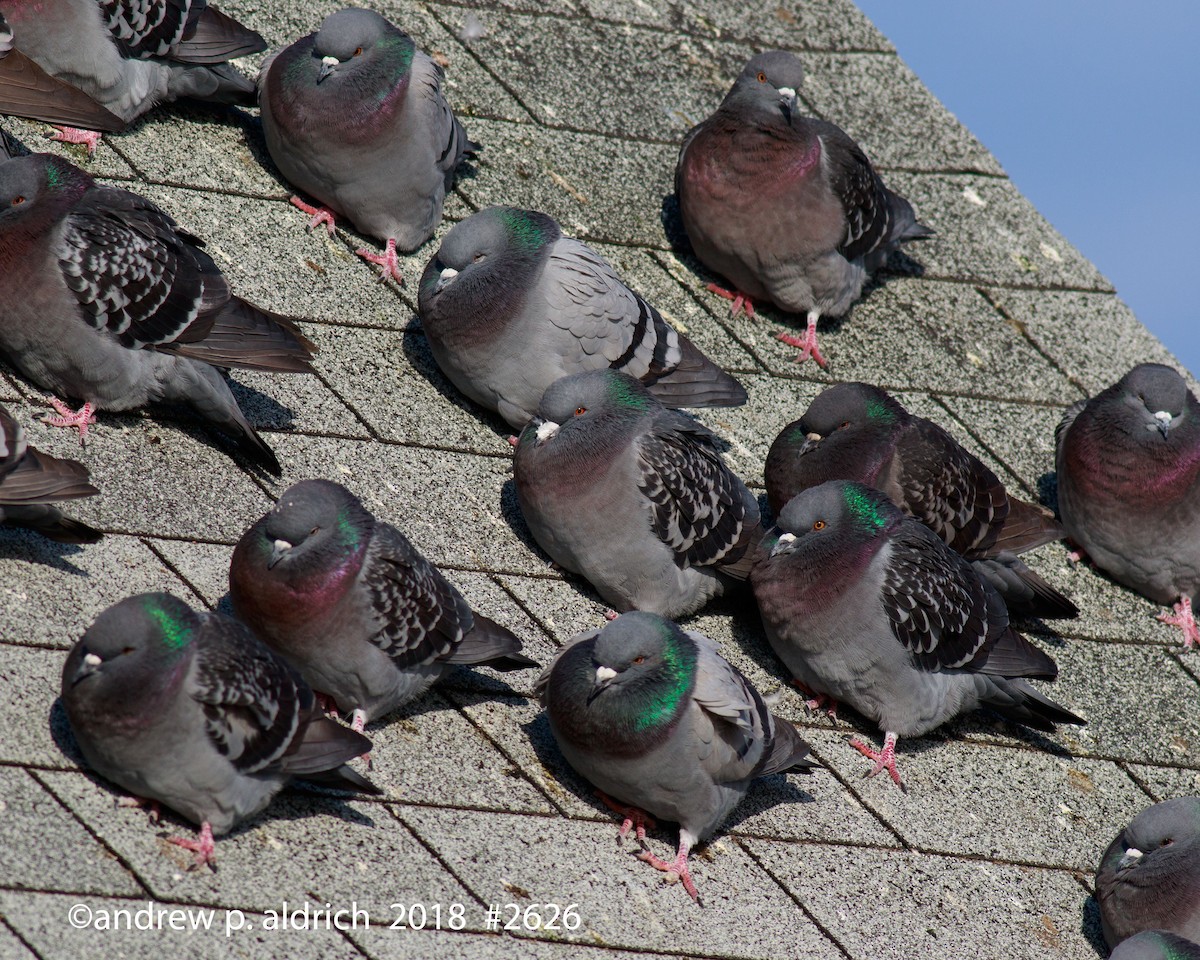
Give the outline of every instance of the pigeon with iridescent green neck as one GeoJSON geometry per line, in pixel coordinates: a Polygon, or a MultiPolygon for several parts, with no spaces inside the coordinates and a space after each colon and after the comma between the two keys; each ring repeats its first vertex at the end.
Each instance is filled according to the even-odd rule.
{"type": "Polygon", "coordinates": [[[675,407],[735,406],[747,401],[745,390],[664,320],[655,308],[627,287],[608,262],[580,241],[564,236],[559,225],[544,213],[507,207],[494,207],[478,212],[452,228],[425,269],[419,291],[419,314],[432,352],[443,372],[464,394],[520,429],[533,415],[544,391],[560,377],[589,370],[611,368],[639,378],[662,403],[675,407]]]}
{"type": "Polygon", "coordinates": [[[53,541],[76,544],[97,542],[102,536],[100,532],[64,514],[57,504],[63,501],[95,495],[99,491],[90,484],[88,470],[76,461],[53,457],[28,445],[20,424],[0,405],[0,523],[34,530],[53,541]]]}
{"type": "Polygon", "coordinates": [[[521,642],[510,631],[472,610],[458,591],[393,527],[376,519],[347,488],[327,480],[306,480],[286,489],[272,510],[248,529],[234,549],[230,570],[230,593],[234,611],[267,644],[287,659],[316,691],[332,698],[340,711],[352,713],[355,730],[418,696],[456,664],[484,665],[503,672],[539,666],[520,652],[521,642]]]}
{"type": "Polygon", "coordinates": [[[684,617],[747,579],[761,531],[757,500],[721,458],[718,438],[690,416],[663,406],[633,376],[606,369],[561,378],[546,391],[536,413],[522,432],[513,465],[518,503],[535,540],[559,566],[585,577],[615,611],[648,610],[669,617],[684,617]]]}
{"type": "Polygon", "coordinates": [[[886,769],[899,786],[894,749],[898,736],[918,736],[978,707],[990,707],[1008,719],[1044,731],[1056,724],[1085,722],[1041,694],[1024,679],[1054,680],[1058,670],[1053,660],[1011,628],[1003,601],[963,558],[948,548],[926,525],[904,515],[882,492],[855,482],[830,481],[800,493],[783,508],[776,526],[763,537],[761,556],[750,577],[770,644],[796,680],[810,691],[848,704],[886,733],[882,752],[854,740],[853,745],[876,763],[870,774],[886,769]]]}
{"type": "Polygon", "coordinates": [[[1200,943],[1200,796],[1184,796],[1155,804],[1144,810],[1112,841],[1100,861],[1095,886],[1105,940],[1111,947],[1142,930],[1168,931],[1200,943]]]}
{"type": "Polygon", "coordinates": [[[1168,932],[1155,930],[1141,932],[1121,942],[1110,955],[1109,960],[1200,960],[1200,944],[1168,932]]]}
{"type": "Polygon", "coordinates": [[[441,221],[443,202],[463,155],[479,150],[456,119],[442,91],[443,70],[404,33],[374,11],[349,7],[326,16],[317,32],[302,38],[264,61],[259,81],[259,100],[266,144],[273,161],[291,184],[325,206],[316,209],[293,197],[293,204],[312,216],[309,229],[324,221],[332,234],[335,215],[348,217],[357,230],[386,242],[383,256],[361,249],[357,253],[380,267],[381,277],[403,282],[396,251],[412,251],[430,237],[441,221]]]}
{"type": "Polygon", "coordinates": [[[766,299],[786,311],[807,314],[807,331],[803,340],[780,334],[779,339],[801,348],[800,361],[810,356],[826,366],[816,342],[816,323],[820,316],[843,316],[858,297],[868,276],[882,266],[900,243],[933,235],[916,217],[909,202],[886,187],[859,146],[835,124],[801,115],[797,92],[803,81],[803,66],[792,53],[769,50],[750,59],[715,113],[688,132],[680,150],[675,183],[683,225],[696,255],[705,266],[731,281],[735,292],[709,287],[732,301],[734,313],[754,299],[766,299]]]}
{"type": "Polygon", "coordinates": [[[866,383],[850,382],[829,387],[817,396],[802,417],[784,428],[771,446],[764,468],[769,504],[776,515],[796,493],[833,479],[853,480],[882,490],[904,513],[924,522],[950,547],[975,564],[976,571],[1000,592],[1010,612],[1042,617],[1075,617],[1079,609],[1018,559],[1016,555],[1066,536],[1050,511],[1012,496],[994,473],[936,423],[910,414],[884,390],[866,383]]]}
{"type": "Polygon", "coordinates": [[[137,797],[161,803],[202,827],[197,841],[171,837],[172,842],[196,852],[198,865],[214,861],[214,838],[261,811],[291,779],[301,778],[356,791],[379,793],[374,785],[344,764],[370,748],[368,739],[320,715],[310,688],[241,624],[223,615],[195,611],[176,597],[161,593],[132,596],[103,611],[70,652],[63,667],[61,697],[74,734],[89,767],[137,797]]]}
{"type": "Polygon", "coordinates": [[[1181,629],[1186,648],[1200,643],[1200,634],[1191,605],[1200,598],[1200,404],[1177,371],[1161,364],[1141,364],[1098,395],[1069,407],[1056,430],[1056,460],[1059,510],[1068,535],[1102,571],[1151,600],[1161,604],[1174,604],[1174,614],[1163,614],[1158,618],[1181,629]]]}
{"type": "Polygon", "coordinates": [[[690,848],[712,835],[742,798],[755,778],[788,771],[810,772],[809,746],[789,722],[773,716],[752,684],[720,655],[716,642],[654,614],[631,611],[600,628],[572,638],[538,679],[536,689],[557,743],[569,764],[611,800],[631,805],[621,836],[636,822],[640,841],[648,815],[680,824],[679,847],[674,861],[662,860],[643,848],[640,858],[679,879],[694,899],[699,899],[687,865],[690,848]]]}

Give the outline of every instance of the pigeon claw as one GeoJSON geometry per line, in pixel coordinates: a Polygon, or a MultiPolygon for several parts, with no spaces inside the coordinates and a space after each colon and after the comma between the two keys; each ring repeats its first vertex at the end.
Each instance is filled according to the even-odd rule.
{"type": "Polygon", "coordinates": [[[196,840],[173,836],[167,838],[168,842],[192,851],[196,854],[195,867],[201,867],[207,864],[216,869],[215,856],[215,845],[210,823],[205,821],[196,840]]]}
{"type": "Polygon", "coordinates": [[[1174,614],[1163,613],[1158,615],[1157,619],[1166,624],[1177,627],[1182,631],[1185,651],[1195,647],[1200,648],[1200,629],[1197,625],[1193,612],[1191,598],[1184,595],[1174,606],[1174,614]]]}
{"type": "Polygon", "coordinates": [[[65,126],[55,126],[55,133],[49,136],[49,140],[71,144],[81,144],[86,146],[89,158],[93,157],[102,136],[101,132],[65,126]]]}
{"type": "Polygon", "coordinates": [[[715,283],[708,283],[706,289],[722,298],[732,301],[730,315],[735,318],[740,312],[744,311],[747,317],[754,317],[755,311],[751,298],[740,291],[731,291],[721,287],[715,283]]]}
{"type": "Polygon", "coordinates": [[[328,235],[332,236],[335,231],[335,214],[330,208],[323,206],[319,207],[307,204],[297,196],[290,197],[291,204],[311,217],[306,229],[309,233],[316,227],[323,223],[326,227],[328,235]]]}
{"type": "Polygon", "coordinates": [[[152,824],[157,824],[160,818],[160,806],[158,801],[145,798],[134,795],[119,797],[116,801],[116,807],[147,809],[148,815],[152,824]]]}
{"type": "Polygon", "coordinates": [[[810,357],[823,369],[827,367],[827,362],[819,350],[816,332],[817,315],[815,311],[809,311],[806,330],[803,337],[799,338],[786,334],[778,334],[777,339],[791,346],[798,348],[801,352],[794,358],[794,362],[802,362],[810,357]]]}
{"type": "Polygon", "coordinates": [[[379,266],[380,282],[386,282],[389,278],[395,280],[400,286],[404,286],[404,280],[400,270],[396,251],[395,238],[388,238],[384,254],[376,254],[364,248],[357,249],[355,253],[369,262],[379,266]]]}
{"type": "Polygon", "coordinates": [[[80,444],[83,445],[87,432],[88,426],[96,422],[93,405],[89,402],[85,403],[78,411],[72,411],[68,405],[52,396],[49,401],[59,415],[59,417],[47,417],[42,420],[46,425],[61,427],[73,427],[79,429],[80,444]]]}
{"type": "Polygon", "coordinates": [[[632,827],[636,829],[635,834],[638,842],[644,844],[646,828],[657,828],[657,822],[646,812],[638,808],[621,804],[610,797],[602,791],[596,790],[597,797],[609,808],[624,818],[618,836],[617,842],[618,848],[632,827]]]}
{"type": "Polygon", "coordinates": [[[666,873],[669,882],[680,882],[694,902],[700,903],[697,889],[688,869],[687,862],[690,845],[681,837],[678,853],[674,861],[666,861],[656,856],[648,850],[642,850],[637,854],[637,858],[666,873]]]}
{"type": "Polygon", "coordinates": [[[865,776],[873,777],[883,770],[887,770],[893,782],[903,790],[907,789],[901,781],[896,765],[895,750],[897,735],[893,732],[886,732],[884,746],[881,751],[877,751],[856,738],[850,741],[850,745],[875,763],[873,767],[865,776]]]}
{"type": "Polygon", "coordinates": [[[828,694],[815,691],[798,679],[793,678],[791,682],[807,698],[804,703],[807,712],[811,714],[824,711],[828,718],[836,722],[837,718],[838,701],[828,694]]]}

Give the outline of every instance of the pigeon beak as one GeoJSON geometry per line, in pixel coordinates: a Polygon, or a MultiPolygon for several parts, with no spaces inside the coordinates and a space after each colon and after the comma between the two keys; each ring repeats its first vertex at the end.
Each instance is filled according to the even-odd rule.
{"type": "Polygon", "coordinates": [[[542,444],[556,436],[560,429],[560,425],[556,422],[540,419],[542,418],[533,418],[537,425],[536,430],[537,443],[542,444]]]}
{"type": "Polygon", "coordinates": [[[797,100],[796,92],[793,88],[783,87],[777,90],[780,97],[780,106],[784,116],[790,122],[794,113],[797,100]]]}
{"type": "Polygon", "coordinates": [[[337,58],[330,56],[322,57],[321,66],[317,78],[317,83],[319,84],[333,73],[340,62],[337,58]]]}
{"type": "Polygon", "coordinates": [[[439,293],[452,282],[459,272],[452,267],[446,267],[441,272],[437,281],[434,292],[435,294],[439,293]]]}
{"type": "Polygon", "coordinates": [[[1163,439],[1167,439],[1169,430],[1171,426],[1173,418],[1169,411],[1160,411],[1153,414],[1156,424],[1155,424],[1163,439]]]}
{"type": "Polygon", "coordinates": [[[796,536],[790,533],[782,533],[775,544],[770,553],[771,558],[782,553],[791,553],[794,549],[794,545],[797,539],[796,536]]]}
{"type": "Polygon", "coordinates": [[[82,680],[96,673],[102,665],[102,659],[97,655],[93,653],[87,653],[82,659],[74,675],[71,680],[71,685],[73,686],[82,680]]]}
{"type": "Polygon", "coordinates": [[[806,434],[805,440],[801,445],[798,452],[800,456],[804,456],[814,450],[820,443],[823,439],[823,435],[813,432],[806,434]]]}
{"type": "Polygon", "coordinates": [[[596,671],[594,685],[587,699],[587,704],[590,704],[603,690],[607,689],[617,675],[617,671],[605,666],[599,666],[596,671]]]}
{"type": "Polygon", "coordinates": [[[267,568],[272,569],[284,558],[293,547],[291,543],[282,539],[278,539],[273,542],[273,547],[271,555],[267,563],[267,568]]]}
{"type": "Polygon", "coordinates": [[[1129,847],[1118,863],[1118,870],[1123,870],[1138,863],[1143,855],[1143,851],[1136,848],[1129,847]]]}

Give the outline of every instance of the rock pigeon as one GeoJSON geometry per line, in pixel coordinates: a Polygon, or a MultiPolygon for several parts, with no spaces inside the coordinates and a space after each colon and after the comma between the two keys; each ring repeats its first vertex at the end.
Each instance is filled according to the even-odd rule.
{"type": "Polygon", "coordinates": [[[332,234],[335,215],[348,217],[358,231],[387,242],[382,257],[360,248],[357,253],[380,267],[381,278],[403,282],[395,250],[412,251],[430,237],[441,220],[443,201],[462,157],[478,150],[454,115],[442,92],[443,70],[406,35],[378,13],[350,7],[326,16],[318,31],[293,43],[264,62],[259,81],[259,99],[266,143],[272,159],[289,182],[324,205],[320,210],[294,198],[292,203],[313,216],[308,229],[324,221],[332,234]]]}
{"type": "Polygon", "coordinates": [[[1096,892],[1105,940],[1112,947],[1143,930],[1167,931],[1200,943],[1200,797],[1184,796],[1155,804],[1140,813],[1112,842],[1103,855],[1096,876],[1096,892]]]}
{"type": "Polygon", "coordinates": [[[46,153],[0,162],[0,349],[25,376],[42,388],[87,402],[73,415],[58,400],[52,401],[63,417],[50,423],[79,428],[82,440],[94,409],[129,410],[157,401],[185,403],[230,436],[248,459],[277,475],[279,461],[242,415],[219,367],[238,367],[276,372],[313,372],[309,360],[316,349],[289,319],[257,308],[230,293],[228,284],[197,238],[179,228],[173,219],[152,202],[129,191],[101,185],[68,161],[46,153]]]}
{"type": "Polygon", "coordinates": [[[564,236],[558,224],[543,212],[492,206],[453,226],[426,267],[419,285],[419,314],[433,354],[443,372],[464,393],[520,430],[534,413],[545,389],[562,376],[591,369],[615,368],[641,379],[658,399],[670,406],[700,407],[741,405],[747,398],[744,387],[705,357],[688,339],[674,330],[650,304],[628,288],[604,259],[581,242],[564,236]]]}
{"type": "Polygon", "coordinates": [[[1163,931],[1144,931],[1121,942],[1111,954],[1109,960],[1200,960],[1200,944],[1163,931]]]}
{"type": "Polygon", "coordinates": [[[826,365],[816,343],[816,322],[823,315],[842,316],[859,296],[866,277],[881,266],[900,242],[932,236],[932,230],[917,222],[910,203],[887,188],[857,144],[835,124],[800,115],[796,92],[803,80],[803,66],[793,54],[771,50],[753,57],[747,64],[715,113],[686,134],[676,169],[676,192],[684,228],[699,261],[734,284],[735,293],[709,287],[751,313],[751,299],[766,299],[783,310],[807,314],[807,333],[802,341],[783,334],[779,339],[802,348],[799,361],[811,356],[822,366],[826,365]]]}
{"type": "Polygon", "coordinates": [[[882,492],[855,482],[830,481],[801,493],[784,507],[776,527],[766,534],[751,579],[769,642],[799,683],[809,690],[847,703],[886,732],[884,748],[878,752],[855,740],[853,745],[876,763],[869,776],[885,769],[900,786],[894,752],[898,736],[918,736],[975,707],[989,706],[1008,719],[1045,731],[1060,722],[1083,724],[1083,720],[1043,696],[1022,678],[1054,679],[1058,670],[1053,660],[1010,627],[1006,608],[997,593],[920,521],[906,517],[882,492]]]}
{"type": "Polygon", "coordinates": [[[675,623],[651,613],[633,612],[620,616],[602,628],[582,633],[568,642],[538,679],[536,690],[559,748],[572,767],[601,791],[604,801],[626,815],[621,838],[635,822],[642,841],[648,815],[676,822],[681,826],[676,860],[664,861],[644,849],[638,857],[680,879],[693,900],[699,896],[686,864],[691,847],[712,835],[758,777],[789,771],[810,772],[809,746],[788,721],[773,716],[752,684],[720,655],[717,644],[701,634],[681,630],[675,623]]]}
{"type": "Polygon", "coordinates": [[[64,665],[61,696],[72,729],[89,766],[135,796],[163,804],[202,827],[197,841],[171,837],[171,841],[196,852],[198,866],[214,859],[213,839],[262,810],[293,777],[358,791],[380,793],[376,787],[344,764],[370,748],[368,739],[320,715],[311,690],[241,624],[220,614],[198,613],[172,595],[159,593],[131,596],[102,612],[72,649],[64,665]]]}
{"type": "Polygon", "coordinates": [[[92,152],[100,136],[91,130],[118,131],[156,105],[186,97],[218,102],[251,105],[254,101],[254,85],[226,61],[266,49],[263,37],[200,0],[7,0],[3,10],[4,25],[0,30],[0,73],[0,112],[58,123],[83,124],[89,131],[67,130],[55,139],[85,143],[92,152]]]}
{"type": "Polygon", "coordinates": [[[1010,612],[1049,617],[1075,617],[1079,609],[1019,560],[1015,555],[1066,536],[1050,511],[1010,495],[995,474],[936,423],[909,414],[899,402],[877,386],[853,382],[831,386],[816,397],[803,416],[784,428],[772,444],[766,460],[765,477],[770,507],[777,516],[789,499],[801,491],[833,479],[853,480],[881,490],[906,514],[924,522],[954,550],[976,564],[976,570],[1000,592],[1010,612]]]}
{"type": "Polygon", "coordinates": [[[315,690],[331,698],[342,712],[352,712],[355,730],[420,695],[455,664],[478,664],[505,671],[539,666],[520,652],[521,643],[510,631],[473,611],[458,591],[393,527],[377,520],[347,488],[327,480],[305,480],[288,488],[271,511],[248,529],[234,550],[230,570],[230,593],[234,611],[265,643],[285,657],[315,690]]]}
{"type": "Polygon", "coordinates": [[[88,482],[89,476],[87,469],[76,461],[52,457],[28,445],[20,426],[7,410],[0,406],[0,523],[31,529],[55,541],[73,544],[92,543],[102,538],[100,532],[62,513],[56,505],[60,501],[96,495],[99,491],[88,482]]]}
{"type": "Polygon", "coordinates": [[[688,615],[748,576],[761,531],[757,501],[721,458],[718,437],[687,415],[662,406],[638,379],[606,368],[561,378],[547,390],[536,412],[520,436],[513,467],[518,503],[535,540],[559,566],[585,577],[616,611],[643,610],[674,618],[688,615]]]}
{"type": "Polygon", "coordinates": [[[1056,430],[1056,461],[1059,509],[1066,532],[1101,570],[1154,602],[1174,605],[1176,614],[1158,618],[1182,629],[1186,648],[1200,642],[1191,603],[1200,595],[1200,404],[1174,369],[1158,364],[1141,364],[1098,395],[1069,407],[1056,430]]]}

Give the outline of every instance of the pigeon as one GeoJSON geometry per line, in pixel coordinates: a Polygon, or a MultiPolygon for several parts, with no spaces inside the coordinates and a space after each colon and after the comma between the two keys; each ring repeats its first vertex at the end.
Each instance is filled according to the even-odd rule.
{"type": "Polygon", "coordinates": [[[908,413],[901,404],[879,387],[853,381],[832,386],[819,394],[802,417],[786,426],[773,442],[766,460],[765,477],[769,503],[776,516],[794,494],[832,479],[854,480],[883,491],[903,512],[924,522],[951,548],[976,564],[976,570],[999,591],[1011,613],[1050,617],[1075,617],[1079,609],[1015,556],[1066,535],[1049,511],[1010,495],[995,474],[936,423],[908,413]]]}
{"type": "Polygon", "coordinates": [[[280,468],[276,457],[243,416],[219,367],[233,366],[276,372],[313,372],[309,361],[316,349],[290,319],[261,310],[233,295],[212,258],[202,250],[202,241],[178,227],[172,218],[152,202],[130,191],[99,185],[91,176],[65,160],[45,153],[0,162],[0,350],[27,378],[42,388],[87,402],[74,414],[59,400],[51,401],[63,416],[47,423],[78,427],[82,441],[95,409],[129,410],[157,401],[185,403],[230,436],[246,458],[278,476],[280,468]]]}
{"type": "Polygon", "coordinates": [[[306,480],[287,488],[272,510],[248,529],[235,548],[230,566],[230,592],[234,613],[269,646],[286,658],[314,689],[332,699],[341,711],[352,713],[354,730],[417,697],[456,664],[479,664],[506,671],[539,666],[520,652],[522,642],[506,629],[471,609],[459,592],[393,527],[376,519],[348,489],[328,480],[306,480]]]}
{"type": "Polygon", "coordinates": [[[1111,954],[1109,960],[1200,960],[1200,944],[1183,938],[1171,933],[1160,931],[1144,931],[1121,942],[1111,954]]]}
{"type": "Polygon", "coordinates": [[[1182,630],[1186,648],[1200,643],[1200,635],[1191,606],[1200,593],[1200,404],[1177,372],[1161,364],[1141,364],[1098,395],[1070,406],[1056,429],[1056,462],[1059,508],[1065,530],[1100,570],[1158,604],[1174,604],[1174,612],[1158,618],[1182,630]]]}
{"type": "Polygon", "coordinates": [[[1144,929],[1166,931],[1200,943],[1200,797],[1184,796],[1155,804],[1143,811],[1113,840],[1102,857],[1096,876],[1096,896],[1100,906],[1101,923],[1105,940],[1111,948],[1144,929]]]}
{"type": "Polygon", "coordinates": [[[466,395],[519,429],[532,417],[546,388],[563,376],[591,369],[615,368],[643,380],[656,398],[670,406],[734,406],[747,402],[745,388],[709,360],[688,339],[674,330],[650,304],[627,287],[606,260],[581,242],[564,236],[558,223],[544,213],[507,207],[490,207],[453,226],[426,267],[420,283],[419,314],[434,357],[447,377],[466,395]]]}
{"type": "Polygon", "coordinates": [[[4,5],[0,39],[0,112],[57,123],[82,124],[89,130],[64,130],[54,139],[86,144],[92,153],[100,137],[94,130],[117,131],[159,104],[186,97],[222,103],[252,105],[255,86],[226,61],[266,49],[264,37],[199,0],[8,0],[4,5]]]}
{"type": "Polygon", "coordinates": [[[859,296],[866,278],[883,264],[900,242],[933,236],[931,229],[917,222],[910,203],[886,187],[859,146],[835,124],[799,115],[796,91],[803,79],[803,66],[793,54],[771,50],[751,58],[714,114],[688,132],[680,150],[675,184],[683,226],[699,261],[734,284],[736,292],[709,287],[733,302],[734,315],[744,306],[752,314],[751,300],[764,298],[787,312],[807,313],[807,330],[803,340],[780,334],[780,340],[801,348],[800,361],[810,356],[823,367],[827,364],[816,343],[816,324],[820,315],[842,316],[859,296]]]}
{"type": "Polygon", "coordinates": [[[661,405],[641,382],[627,374],[605,369],[581,373],[560,379],[547,390],[536,413],[520,435],[513,466],[517,500],[534,539],[559,566],[586,578],[614,611],[643,610],[674,618],[686,616],[747,578],[762,531],[757,501],[721,458],[718,437],[687,415],[661,405]]]}
{"type": "Polygon", "coordinates": [[[345,789],[377,794],[379,789],[345,764],[371,747],[368,739],[320,715],[312,691],[277,657],[255,639],[243,625],[223,615],[193,611],[186,603],[166,593],[149,593],[126,598],[102,612],[71,650],[63,669],[61,697],[73,732],[89,767],[137,797],[163,804],[201,827],[198,840],[172,837],[171,841],[196,853],[198,865],[214,862],[214,838],[260,812],[292,778],[302,778],[345,789]]]}
{"type": "Polygon", "coordinates": [[[1053,723],[1085,723],[1035,690],[1024,678],[1054,679],[1058,670],[1053,660],[1011,628],[1000,596],[925,525],[905,515],[881,492],[854,481],[830,481],[800,493],[783,508],[776,527],[766,534],[750,579],[770,644],[801,686],[834,700],[846,702],[885,731],[884,749],[878,752],[855,740],[851,744],[875,763],[869,777],[884,769],[901,786],[894,749],[898,736],[918,736],[963,713],[985,705],[1013,721],[1041,730],[1053,730],[1053,723]]]}
{"type": "Polygon", "coordinates": [[[362,248],[356,253],[380,267],[380,276],[403,283],[395,250],[412,251],[430,237],[440,222],[444,198],[463,156],[479,150],[454,115],[442,92],[443,70],[404,33],[379,14],[352,7],[326,16],[319,29],[265,60],[259,79],[259,100],[266,144],[271,157],[289,183],[324,205],[318,209],[294,197],[292,203],[312,216],[309,230],[323,221],[332,234],[336,215],[348,217],[358,231],[387,242],[382,257],[362,248]]]}
{"type": "Polygon", "coordinates": [[[28,445],[21,427],[6,409],[0,405],[0,523],[31,529],[52,540],[70,544],[94,543],[103,536],[99,531],[62,513],[56,505],[60,501],[96,495],[99,491],[90,483],[87,469],[76,461],[50,456],[28,445]]]}
{"type": "Polygon", "coordinates": [[[711,836],[746,793],[753,779],[787,771],[811,772],[810,747],[789,722],[773,715],[754,686],[721,656],[716,642],[653,613],[631,612],[570,640],[539,678],[535,688],[561,752],[573,768],[595,786],[606,803],[625,815],[620,837],[636,822],[640,842],[650,816],[677,822],[680,828],[676,860],[666,862],[643,849],[638,857],[681,881],[693,900],[699,897],[687,865],[690,848],[711,836]]]}

